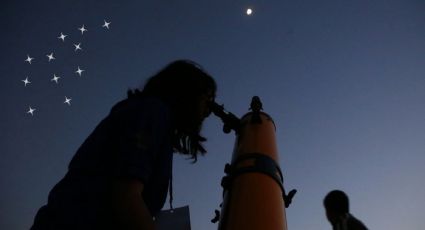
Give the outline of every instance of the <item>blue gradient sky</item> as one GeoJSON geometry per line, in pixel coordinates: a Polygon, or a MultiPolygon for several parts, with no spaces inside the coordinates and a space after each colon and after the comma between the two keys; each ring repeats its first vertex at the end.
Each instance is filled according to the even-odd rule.
{"type": "MultiPolygon", "coordinates": [[[[113,104],[125,97],[126,89],[141,86],[149,76],[174,59],[187,58],[201,63],[215,78],[218,84],[217,100],[238,116],[246,114],[252,95],[261,96],[265,111],[274,118],[277,128],[277,141],[287,189],[297,188],[298,192],[287,213],[288,229],[330,229],[322,205],[323,196],[332,189],[342,189],[351,197],[351,211],[371,229],[425,229],[424,209],[425,197],[425,2],[416,0],[339,1],[335,0],[271,1],[228,1],[186,0],[124,1],[63,1],[4,1],[0,8],[1,87],[0,156],[0,229],[28,229],[38,208],[46,202],[48,193],[54,184],[64,176],[69,161],[77,149],[101,119],[107,115],[113,104]],[[74,53],[72,43],[82,42],[83,52],[74,53]],[[56,38],[61,32],[70,35],[64,44],[56,38]],[[58,86],[50,81],[54,72],[61,76],[58,86]],[[53,51],[57,59],[49,64],[45,55],[53,51]],[[78,65],[86,70],[80,79],[74,72],[78,65]],[[101,27],[104,19],[111,21],[111,29],[107,31],[101,27]],[[26,114],[29,104],[37,108],[34,116],[26,114]],[[31,65],[24,62],[27,53],[36,58],[31,65]],[[89,31],[83,36],[77,30],[83,23],[89,31]],[[32,83],[25,88],[21,82],[27,75],[32,83]],[[71,106],[62,103],[65,96],[72,97],[71,106]],[[252,7],[254,13],[248,17],[245,13],[246,7],[252,7]]],[[[193,166],[181,156],[175,156],[174,173],[175,206],[190,205],[192,229],[217,229],[210,221],[221,200],[220,182],[225,164],[230,160],[235,136],[222,133],[219,119],[212,117],[205,122],[204,134],[209,140],[206,146],[210,152],[193,166]]]]}

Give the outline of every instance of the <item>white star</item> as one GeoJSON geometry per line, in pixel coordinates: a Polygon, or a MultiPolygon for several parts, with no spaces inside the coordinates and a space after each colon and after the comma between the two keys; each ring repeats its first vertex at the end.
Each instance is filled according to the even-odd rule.
{"type": "Polygon", "coordinates": [[[67,98],[65,95],[65,102],[63,102],[69,105],[71,105],[70,102],[72,99],[73,98],[67,98]]]}
{"type": "Polygon", "coordinates": [[[25,86],[30,83],[31,83],[28,79],[28,78],[27,76],[25,80],[21,80],[24,82],[25,86]]]}
{"type": "Polygon", "coordinates": [[[29,63],[30,65],[31,63],[31,61],[35,58],[31,58],[28,54],[27,56],[27,59],[25,61],[29,63]]]}
{"type": "Polygon", "coordinates": [[[105,28],[109,29],[109,24],[110,26],[111,22],[106,22],[108,21],[104,20],[104,25],[101,27],[107,27],[105,28]]]}
{"type": "Polygon", "coordinates": [[[67,35],[64,35],[61,31],[61,35],[57,38],[60,39],[64,42],[65,41],[65,37],[67,37],[67,35]]]}
{"type": "Polygon", "coordinates": [[[85,29],[84,25],[80,28],[77,29],[80,30],[82,34],[82,36],[84,32],[89,30],[85,29]]]}
{"type": "Polygon", "coordinates": [[[76,71],[75,72],[79,74],[80,77],[82,73],[82,72],[86,70],[79,69],[81,68],[78,66],[78,70],[76,71]]]}
{"type": "Polygon", "coordinates": [[[54,74],[54,76],[51,80],[51,81],[55,81],[56,83],[57,84],[58,84],[58,80],[61,78],[59,77],[54,74]]]}
{"type": "Polygon", "coordinates": [[[75,48],[75,51],[80,50],[82,50],[81,46],[80,48],[81,43],[77,43],[79,44],[74,44],[75,48]]]}
{"type": "Polygon", "coordinates": [[[34,107],[34,109],[29,106],[29,111],[26,112],[29,113],[32,115],[34,114],[32,113],[36,110],[34,107]]]}
{"type": "Polygon", "coordinates": [[[49,54],[45,56],[47,56],[49,60],[47,61],[51,62],[50,61],[55,59],[54,55],[53,57],[53,52],[49,55],[49,54]]]}

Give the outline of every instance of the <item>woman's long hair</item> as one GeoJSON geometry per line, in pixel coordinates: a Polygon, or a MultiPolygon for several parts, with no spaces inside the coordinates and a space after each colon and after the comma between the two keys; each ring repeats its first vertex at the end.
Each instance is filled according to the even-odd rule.
{"type": "Polygon", "coordinates": [[[203,70],[201,66],[193,61],[185,60],[178,60],[171,63],[161,70],[147,81],[142,91],[136,90],[128,90],[128,97],[140,95],[143,96],[157,96],[171,107],[174,117],[173,147],[175,151],[184,154],[190,155],[192,159],[196,162],[198,153],[202,154],[207,153],[201,143],[207,140],[200,134],[203,118],[199,115],[200,107],[200,100],[202,95],[210,94],[215,98],[216,84],[213,78],[203,70]]]}

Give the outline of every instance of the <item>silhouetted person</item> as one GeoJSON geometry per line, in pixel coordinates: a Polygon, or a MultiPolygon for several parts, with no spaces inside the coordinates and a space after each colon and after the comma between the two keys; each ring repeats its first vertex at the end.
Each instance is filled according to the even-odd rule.
{"type": "Polygon", "coordinates": [[[353,215],[349,213],[349,200],[347,195],[342,191],[338,190],[334,190],[329,192],[324,199],[324,205],[326,210],[326,214],[327,218],[333,227],[333,230],[367,230],[367,228],[360,220],[356,219],[353,215]]]}
{"type": "Polygon", "coordinates": [[[47,204],[39,209],[31,230],[53,230],[110,229],[129,230],[154,229],[153,217],[157,215],[164,205],[168,190],[172,196],[172,159],[173,151],[188,155],[196,162],[198,155],[206,152],[201,143],[207,140],[200,135],[202,121],[210,114],[209,103],[215,99],[216,83],[199,65],[190,61],[180,60],[171,63],[148,80],[142,90],[130,90],[127,98],[116,104],[80,147],[69,164],[68,171],[62,180],[50,191],[47,204]]]}

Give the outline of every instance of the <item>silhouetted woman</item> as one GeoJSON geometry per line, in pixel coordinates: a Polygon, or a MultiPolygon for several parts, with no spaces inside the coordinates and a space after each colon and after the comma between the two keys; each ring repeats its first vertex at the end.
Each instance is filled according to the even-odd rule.
{"type": "Polygon", "coordinates": [[[215,99],[216,86],[215,81],[195,62],[184,60],[178,60],[170,64],[148,80],[142,90],[128,91],[128,98],[116,104],[108,115],[96,128],[80,147],[70,163],[67,174],[50,192],[47,205],[41,207],[35,218],[32,230],[55,229],[53,230],[82,229],[154,229],[154,224],[152,218],[158,214],[165,202],[172,174],[172,153],[177,152],[189,155],[195,162],[198,155],[206,152],[201,143],[206,140],[200,133],[202,122],[210,114],[209,103],[215,99]]]}

